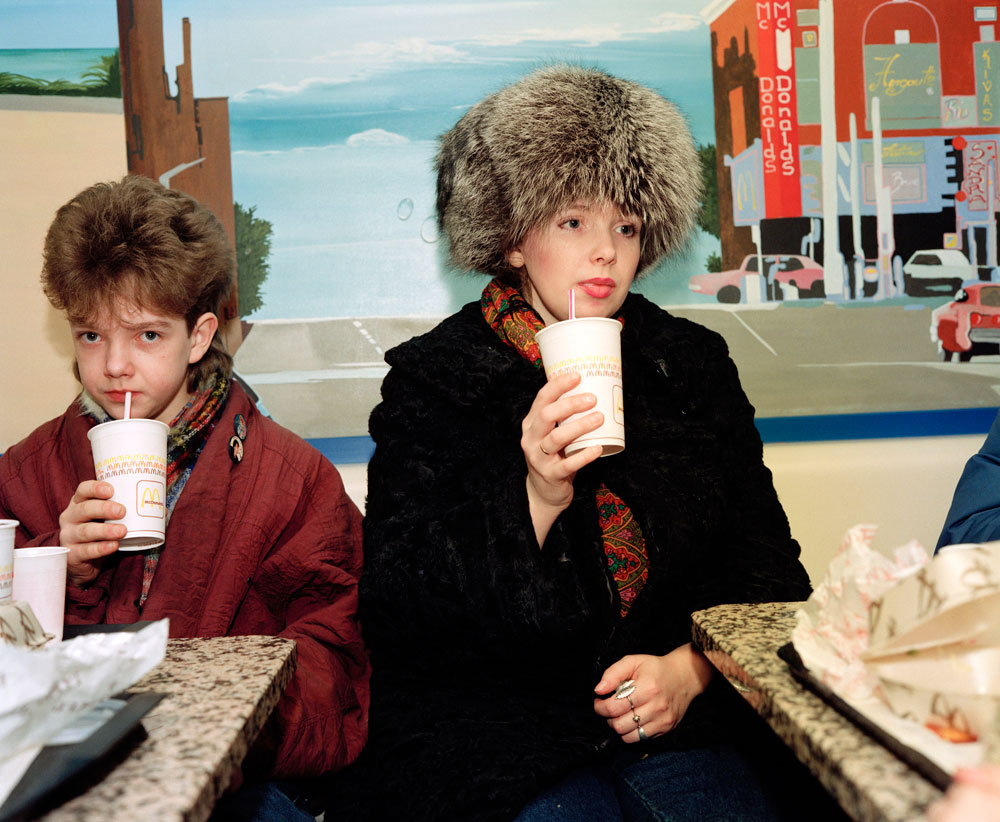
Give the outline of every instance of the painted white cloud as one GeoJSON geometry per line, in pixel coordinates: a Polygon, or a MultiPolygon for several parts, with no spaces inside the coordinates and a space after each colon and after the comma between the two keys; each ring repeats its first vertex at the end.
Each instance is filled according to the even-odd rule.
{"type": "Polygon", "coordinates": [[[258,63],[283,64],[316,65],[332,64],[341,65],[347,63],[379,64],[397,62],[417,62],[424,63],[460,61],[468,57],[467,53],[455,47],[432,42],[426,39],[415,37],[409,37],[386,41],[362,41],[340,49],[329,50],[310,56],[291,55],[280,57],[269,57],[258,58],[258,63]]]}
{"type": "Polygon", "coordinates": [[[329,77],[309,77],[292,84],[285,84],[276,82],[266,83],[238,93],[233,96],[232,101],[239,102],[266,99],[275,99],[299,95],[310,89],[319,87],[340,85],[349,82],[348,78],[341,79],[329,77]]]}
{"type": "Polygon", "coordinates": [[[346,144],[352,147],[370,145],[390,146],[406,144],[411,141],[405,136],[382,129],[376,128],[357,133],[352,135],[347,139],[346,144]]]}
{"type": "Polygon", "coordinates": [[[650,34],[678,31],[689,31],[705,25],[698,15],[669,12],[663,12],[648,19],[640,26],[633,25],[598,23],[576,26],[533,28],[475,36],[469,39],[486,46],[509,46],[524,42],[576,42],[591,46],[597,46],[603,43],[623,41],[650,34]]]}
{"type": "Polygon", "coordinates": [[[467,57],[467,53],[448,45],[436,44],[422,38],[410,37],[387,42],[370,41],[359,43],[348,49],[328,53],[317,59],[321,61],[332,59],[339,61],[345,59],[357,59],[367,62],[387,63],[392,62],[414,62],[425,63],[461,61],[467,57]]]}
{"type": "Polygon", "coordinates": [[[424,63],[460,62],[467,58],[468,54],[452,46],[436,44],[420,38],[402,38],[389,42],[368,41],[355,44],[345,49],[328,51],[311,57],[292,57],[257,61],[289,66],[294,64],[311,66],[313,72],[325,65],[333,74],[326,76],[311,76],[292,83],[269,82],[238,93],[231,98],[236,102],[275,99],[302,94],[308,90],[352,82],[400,63],[424,63]]]}
{"type": "Polygon", "coordinates": [[[368,146],[397,146],[410,144],[414,142],[405,136],[378,128],[352,134],[345,142],[311,146],[307,145],[284,149],[250,150],[246,149],[236,150],[232,152],[233,157],[249,162],[259,158],[272,158],[280,156],[311,154],[326,152],[342,152],[352,148],[368,146]]]}
{"type": "Polygon", "coordinates": [[[690,31],[705,25],[703,20],[698,14],[688,14],[669,12],[665,12],[653,18],[651,27],[645,30],[651,33],[656,33],[672,31],[690,31]]]}

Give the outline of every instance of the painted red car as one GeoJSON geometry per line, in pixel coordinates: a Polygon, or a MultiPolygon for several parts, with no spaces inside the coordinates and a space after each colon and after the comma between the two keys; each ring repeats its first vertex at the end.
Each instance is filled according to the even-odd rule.
{"type": "MultiPolygon", "coordinates": [[[[763,254],[764,271],[772,280],[797,289],[799,297],[825,297],[822,266],[808,257],[790,254],[763,254]]],[[[689,281],[689,289],[695,292],[715,296],[720,303],[739,303],[742,299],[741,283],[745,275],[757,273],[758,259],[756,255],[747,255],[738,269],[719,272],[709,272],[692,276],[689,281]]],[[[774,294],[773,299],[781,299],[781,294],[774,294]]],[[[770,297],[772,289],[768,287],[768,293],[770,297]]]]}
{"type": "Polygon", "coordinates": [[[968,284],[959,289],[953,301],[944,304],[933,310],[930,329],[931,339],[938,347],[939,355],[944,361],[967,361],[974,355],[1000,353],[1000,284],[984,283],[968,284]]]}

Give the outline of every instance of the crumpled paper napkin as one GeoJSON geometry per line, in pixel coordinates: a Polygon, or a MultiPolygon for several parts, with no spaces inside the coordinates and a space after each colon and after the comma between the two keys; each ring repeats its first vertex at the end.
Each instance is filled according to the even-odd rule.
{"type": "Polygon", "coordinates": [[[917,541],[911,541],[895,549],[891,558],[870,547],[877,526],[860,523],[848,530],[822,581],[797,613],[791,642],[804,664],[815,677],[843,696],[859,700],[873,696],[878,686],[878,678],[867,669],[860,657],[869,645],[869,607],[885,592],[927,564],[931,556],[917,541]]]}
{"type": "Polygon", "coordinates": [[[10,792],[39,749],[76,718],[111,696],[129,687],[164,659],[170,621],[162,619],[134,632],[118,632],[85,634],[70,640],[33,649],[0,643],[0,763],[0,805],[10,792]]]}

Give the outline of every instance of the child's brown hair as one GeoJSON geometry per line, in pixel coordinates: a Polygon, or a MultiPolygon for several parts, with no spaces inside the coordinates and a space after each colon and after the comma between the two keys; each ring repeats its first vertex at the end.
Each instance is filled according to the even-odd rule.
{"type": "MultiPolygon", "coordinates": [[[[127,175],[121,181],[95,184],[81,192],[59,209],[45,239],[42,283],[44,292],[54,307],[65,311],[70,322],[83,323],[103,312],[114,313],[120,300],[130,301],[148,310],[185,319],[190,332],[199,316],[210,311],[218,316],[234,284],[234,254],[223,227],[211,211],[183,192],[169,189],[142,175],[127,175]]],[[[188,390],[194,392],[205,377],[217,370],[228,376],[233,362],[218,331],[203,358],[188,367],[188,390]]]]}

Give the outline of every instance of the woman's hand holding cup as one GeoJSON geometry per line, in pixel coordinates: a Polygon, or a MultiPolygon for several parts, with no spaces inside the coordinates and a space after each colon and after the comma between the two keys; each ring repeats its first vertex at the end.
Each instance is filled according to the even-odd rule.
{"type": "Polygon", "coordinates": [[[553,378],[540,389],[522,425],[521,445],[528,471],[526,483],[530,512],[539,546],[543,544],[551,525],[573,499],[573,482],[577,471],[603,454],[600,444],[585,448],[567,456],[563,452],[564,447],[582,435],[596,430],[603,422],[603,414],[595,411],[578,418],[565,425],[560,424],[570,417],[593,409],[598,399],[591,393],[565,395],[579,384],[581,377],[576,373],[566,373],[553,378]]]}

